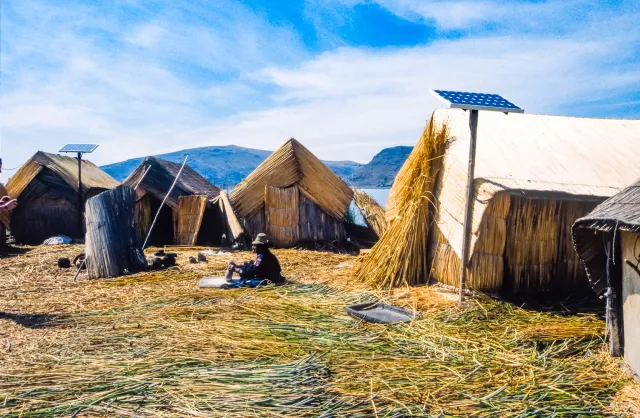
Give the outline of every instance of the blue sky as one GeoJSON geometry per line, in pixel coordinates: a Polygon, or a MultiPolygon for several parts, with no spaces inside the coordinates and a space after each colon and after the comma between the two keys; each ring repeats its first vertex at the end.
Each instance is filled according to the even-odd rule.
{"type": "Polygon", "coordinates": [[[348,159],[366,162],[383,147],[414,144],[437,102],[428,93],[433,88],[495,92],[524,107],[529,112],[580,116],[640,118],[640,1],[498,1],[333,0],[229,1],[114,0],[96,1],[60,0],[2,0],[1,41],[1,152],[6,168],[17,167],[37,150],[54,152],[67,142],[97,142],[101,146],[91,158],[99,164],[190,147],[231,144],[272,150],[290,137],[296,137],[323,159],[348,159]]]}

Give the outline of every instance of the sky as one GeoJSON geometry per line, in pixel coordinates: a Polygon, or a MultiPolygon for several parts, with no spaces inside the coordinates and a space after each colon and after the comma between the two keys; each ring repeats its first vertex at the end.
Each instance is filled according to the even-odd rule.
{"type": "Polygon", "coordinates": [[[202,146],[233,145],[272,150],[293,136],[323,159],[367,162],[384,147],[415,144],[432,110],[442,105],[428,92],[440,89],[498,93],[532,113],[593,117],[640,118],[640,0],[629,1],[373,0],[213,0],[207,1],[139,0],[0,0],[0,155],[4,161],[4,180],[38,150],[57,152],[65,143],[97,143],[101,146],[89,158],[100,165],[131,158],[202,146]]]}

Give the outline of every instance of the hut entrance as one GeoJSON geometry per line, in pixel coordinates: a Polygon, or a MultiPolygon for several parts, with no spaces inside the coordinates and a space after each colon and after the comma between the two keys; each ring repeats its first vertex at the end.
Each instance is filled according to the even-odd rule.
{"type": "Polygon", "coordinates": [[[289,247],[294,245],[300,240],[299,215],[299,191],[297,186],[282,188],[267,186],[265,188],[265,215],[268,235],[270,240],[276,245],[280,247],[289,247]]]}
{"type": "MultiPolygon", "coordinates": [[[[158,214],[158,218],[152,232],[148,244],[160,246],[168,243],[172,243],[174,238],[174,214],[172,209],[168,205],[164,205],[158,214]]],[[[152,197],[149,197],[151,221],[160,207],[161,201],[152,197]]]]}
{"type": "Polygon", "coordinates": [[[178,211],[178,220],[175,241],[176,245],[185,245],[192,246],[196,244],[202,223],[205,210],[207,204],[207,200],[206,196],[182,196],[179,198],[178,211]]]}

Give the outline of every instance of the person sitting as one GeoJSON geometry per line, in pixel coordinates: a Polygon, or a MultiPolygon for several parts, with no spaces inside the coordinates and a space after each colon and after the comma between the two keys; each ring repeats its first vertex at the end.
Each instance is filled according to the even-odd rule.
{"type": "Polygon", "coordinates": [[[229,262],[227,278],[230,281],[234,272],[240,274],[240,280],[231,282],[237,287],[254,287],[269,283],[279,284],[283,283],[285,279],[281,275],[281,267],[277,258],[269,249],[270,244],[265,233],[260,233],[252,243],[252,250],[256,255],[255,259],[244,263],[240,265],[233,262],[229,262]]]}

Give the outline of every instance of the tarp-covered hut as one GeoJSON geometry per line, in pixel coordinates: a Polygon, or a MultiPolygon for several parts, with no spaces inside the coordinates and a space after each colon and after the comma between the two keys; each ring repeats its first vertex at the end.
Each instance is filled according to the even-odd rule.
{"type": "Polygon", "coordinates": [[[346,238],[345,217],[353,197],[353,191],[323,163],[298,141],[292,138],[274,152],[245,179],[233,189],[229,196],[230,203],[249,234],[253,237],[262,232],[267,233],[271,241],[281,247],[290,247],[299,242],[328,241],[339,241],[346,238]]]}
{"type": "MultiPolygon", "coordinates": [[[[11,214],[11,231],[17,242],[27,244],[39,244],[51,236],[64,235],[74,238],[83,238],[84,232],[78,233],[78,159],[70,157],[52,154],[39,151],[12,176],[5,187],[11,197],[18,200],[18,206],[11,214]]],[[[100,168],[89,161],[82,159],[82,193],[83,201],[108,189],[116,187],[119,183],[100,168]]]]}
{"type": "MultiPolygon", "coordinates": [[[[197,242],[205,244],[213,244],[218,234],[213,216],[207,209],[212,207],[210,201],[219,195],[220,190],[186,164],[159,214],[148,244],[157,245],[177,244],[182,245],[193,245],[197,242]]],[[[160,207],[161,203],[180,171],[181,165],[155,157],[147,157],[127,178],[123,183],[135,189],[137,197],[136,208],[136,222],[139,233],[143,240],[148,232],[154,218],[160,207]]]]}
{"type": "MultiPolygon", "coordinates": [[[[567,291],[587,287],[586,277],[573,248],[570,230],[574,221],[590,212],[596,205],[619,191],[640,175],[640,147],[640,120],[595,119],[525,114],[505,114],[497,112],[479,112],[474,186],[475,192],[467,281],[468,286],[478,290],[494,292],[536,293],[550,291],[567,291]]],[[[429,240],[426,244],[413,246],[426,268],[421,276],[423,282],[428,275],[448,285],[458,286],[463,231],[470,138],[469,114],[459,109],[444,109],[435,111],[420,141],[396,177],[387,205],[387,217],[390,222],[407,223],[413,216],[399,207],[420,177],[414,174],[426,158],[432,162],[425,176],[433,175],[433,184],[417,197],[429,206],[428,230],[417,232],[429,240]],[[437,143],[441,135],[445,136],[442,147],[437,143]]],[[[403,276],[418,269],[410,268],[384,274],[403,276]]],[[[392,240],[397,243],[410,242],[399,236],[392,240]]],[[[390,225],[388,229],[398,232],[400,228],[390,225]]]]}
{"type": "Polygon", "coordinates": [[[576,221],[572,229],[572,233],[576,251],[584,265],[591,286],[598,295],[607,298],[607,332],[610,338],[611,353],[624,356],[626,361],[636,374],[640,375],[640,180],[601,204],[590,213],[576,221]]]}

